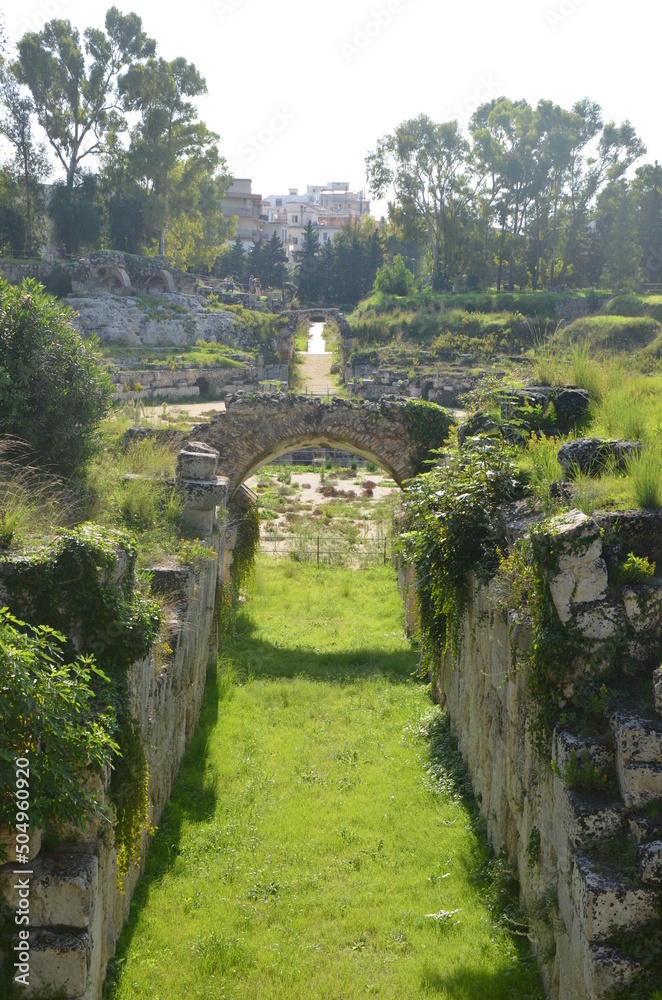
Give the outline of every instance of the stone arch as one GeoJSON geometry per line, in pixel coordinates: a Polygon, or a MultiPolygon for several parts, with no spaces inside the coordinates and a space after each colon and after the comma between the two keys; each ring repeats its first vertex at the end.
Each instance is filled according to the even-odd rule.
{"type": "Polygon", "coordinates": [[[130,294],[132,290],[131,281],[128,274],[124,268],[118,267],[111,267],[106,269],[106,273],[102,283],[103,287],[113,291],[117,291],[126,295],[130,294]]]}
{"type": "Polygon", "coordinates": [[[261,466],[287,452],[302,447],[335,447],[350,451],[374,463],[391,476],[398,485],[415,475],[429,447],[440,447],[441,439],[422,444],[414,438],[405,403],[383,400],[378,403],[364,402],[359,404],[335,397],[329,404],[314,397],[277,395],[237,396],[226,400],[226,412],[215,415],[210,423],[197,425],[192,432],[195,438],[217,449],[219,453],[219,472],[228,478],[230,494],[261,466]]]}
{"type": "Polygon", "coordinates": [[[157,290],[173,294],[176,290],[174,280],[171,273],[165,269],[158,269],[151,273],[146,280],[145,287],[146,292],[157,290]]]}

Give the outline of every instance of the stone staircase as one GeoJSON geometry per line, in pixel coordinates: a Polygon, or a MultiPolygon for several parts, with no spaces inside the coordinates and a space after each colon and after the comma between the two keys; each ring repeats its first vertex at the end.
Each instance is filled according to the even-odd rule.
{"type": "MultiPolygon", "coordinates": [[[[610,739],[596,739],[561,730],[555,736],[555,759],[558,773],[565,774],[572,759],[589,761],[601,774],[612,774],[618,781],[619,797],[573,791],[556,776],[555,803],[556,844],[567,843],[568,857],[559,857],[559,870],[566,869],[566,877],[558,879],[558,912],[583,959],[584,981],[589,984],[592,1000],[606,997],[613,988],[625,989],[644,970],[638,962],[608,942],[616,935],[623,941],[651,925],[660,924],[662,901],[662,722],[658,698],[655,712],[621,708],[611,718],[610,739]]],[[[656,676],[654,689],[662,688],[662,676],[656,676]]]]}

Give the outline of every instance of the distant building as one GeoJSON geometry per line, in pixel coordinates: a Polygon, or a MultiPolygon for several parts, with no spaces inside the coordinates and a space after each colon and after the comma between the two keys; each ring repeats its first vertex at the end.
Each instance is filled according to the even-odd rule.
{"type": "Polygon", "coordinates": [[[260,216],[262,205],[262,195],[252,193],[252,180],[245,178],[233,178],[231,184],[222,201],[222,213],[225,218],[236,217],[236,234],[245,244],[245,249],[250,249],[250,245],[258,241],[264,235],[261,228],[263,223],[260,216]]]}
{"type": "Polygon", "coordinates": [[[287,195],[271,195],[264,200],[262,207],[262,229],[264,237],[268,240],[275,231],[283,243],[291,264],[295,259],[294,254],[301,249],[305,228],[309,220],[319,231],[321,246],[335,237],[348,222],[362,223],[369,214],[370,204],[363,191],[350,193],[348,182],[331,182],[326,185],[308,185],[305,194],[299,194],[297,188],[290,188],[287,195]]]}

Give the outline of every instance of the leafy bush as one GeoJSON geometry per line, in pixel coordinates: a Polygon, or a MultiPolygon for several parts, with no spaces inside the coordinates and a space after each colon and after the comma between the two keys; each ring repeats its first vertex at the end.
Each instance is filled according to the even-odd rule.
{"type": "Polygon", "coordinates": [[[48,297],[41,286],[33,279],[25,279],[18,288],[0,280],[0,432],[20,438],[30,444],[42,464],[65,475],[70,475],[81,465],[93,450],[97,425],[111,406],[112,384],[92,340],[84,341],[71,325],[72,312],[67,307],[48,297]]]}
{"type": "Polygon", "coordinates": [[[113,710],[98,708],[98,689],[107,687],[107,677],[96,667],[92,656],[83,656],[70,663],[65,662],[63,636],[47,627],[26,625],[9,614],[6,608],[0,610],[0,716],[2,720],[2,738],[0,742],[0,821],[16,828],[16,757],[29,758],[30,824],[32,828],[60,827],[67,822],[82,826],[90,816],[102,807],[84,777],[100,773],[118,748],[111,735],[115,724],[113,710]]]}
{"type": "Polygon", "coordinates": [[[484,440],[482,449],[455,454],[448,464],[411,480],[404,495],[405,529],[404,542],[409,557],[415,564],[423,634],[429,648],[437,652],[447,648],[456,653],[470,573],[474,573],[483,579],[488,579],[498,565],[499,533],[497,511],[499,505],[522,493],[523,483],[513,460],[514,450],[484,440]]]}
{"type": "Polygon", "coordinates": [[[386,264],[377,271],[374,283],[374,291],[382,293],[403,296],[408,295],[414,288],[414,275],[406,266],[404,258],[399,254],[394,257],[391,265],[386,264]]]}

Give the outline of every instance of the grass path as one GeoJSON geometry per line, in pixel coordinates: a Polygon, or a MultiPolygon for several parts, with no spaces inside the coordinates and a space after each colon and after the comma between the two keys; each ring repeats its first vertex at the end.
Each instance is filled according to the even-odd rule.
{"type": "Polygon", "coordinates": [[[107,984],[105,997],[120,1000],[204,998],[264,998],[269,1000],[442,997],[448,1000],[543,997],[530,952],[494,925],[489,907],[499,891],[485,873],[490,860],[471,801],[464,797],[458,762],[443,714],[430,703],[425,686],[411,676],[416,662],[401,629],[402,610],[390,568],[351,571],[262,560],[233,641],[208,684],[201,723],[160,823],[107,984]]]}

